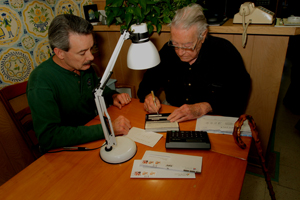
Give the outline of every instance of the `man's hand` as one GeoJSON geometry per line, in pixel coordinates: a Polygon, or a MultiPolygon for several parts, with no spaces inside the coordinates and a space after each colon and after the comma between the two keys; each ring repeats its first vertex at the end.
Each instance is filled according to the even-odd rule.
{"type": "Polygon", "coordinates": [[[195,119],[196,119],[212,111],[211,105],[209,103],[205,102],[201,103],[198,103],[191,105],[184,104],[184,105],[176,109],[171,113],[167,119],[168,120],[172,122],[176,121],[179,122],[195,119]]]}
{"type": "Polygon", "coordinates": [[[145,111],[147,111],[149,113],[156,113],[160,110],[161,106],[159,99],[156,96],[155,99],[156,106],[155,106],[153,98],[151,93],[149,94],[145,97],[144,106],[145,111]]]}
{"type": "Polygon", "coordinates": [[[124,116],[120,115],[119,117],[112,122],[115,135],[127,135],[131,127],[131,125],[130,121],[126,118],[124,116]]]}
{"type": "Polygon", "coordinates": [[[131,98],[130,98],[129,94],[125,93],[120,93],[122,94],[116,94],[112,95],[113,101],[113,105],[119,108],[120,109],[127,104],[129,104],[131,102],[131,98]]]}

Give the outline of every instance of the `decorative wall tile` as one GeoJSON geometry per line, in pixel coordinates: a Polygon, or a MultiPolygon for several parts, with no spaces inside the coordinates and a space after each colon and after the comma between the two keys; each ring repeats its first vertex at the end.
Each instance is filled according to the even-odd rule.
{"type": "Polygon", "coordinates": [[[33,63],[33,61],[29,53],[20,48],[9,48],[1,54],[0,59],[1,68],[1,72],[0,74],[3,81],[7,83],[13,84],[16,82],[21,82],[27,80],[29,75],[33,69],[34,68],[33,63]]]}
{"type": "Polygon", "coordinates": [[[47,39],[49,26],[54,17],[60,14],[71,13],[78,16],[84,17],[83,6],[86,5],[93,4],[91,0],[0,0],[0,89],[10,84],[14,84],[28,80],[29,76],[33,69],[37,67],[41,63],[50,57],[53,53],[49,45],[48,38],[47,39]]]}
{"type": "Polygon", "coordinates": [[[13,10],[8,7],[4,6],[3,6],[1,7],[0,8],[0,45],[8,47],[16,43],[20,37],[22,28],[20,16],[13,10]]]}
{"type": "Polygon", "coordinates": [[[53,20],[54,16],[52,9],[45,4],[37,1],[35,1],[32,3],[27,5],[24,10],[23,13],[23,19],[25,23],[27,29],[29,33],[35,36],[44,38],[47,37],[48,29],[50,25],[50,22],[53,20]]]}

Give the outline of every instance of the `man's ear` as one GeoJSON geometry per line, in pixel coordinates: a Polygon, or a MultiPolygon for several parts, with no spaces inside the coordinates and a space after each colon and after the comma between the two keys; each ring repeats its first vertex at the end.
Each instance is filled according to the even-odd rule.
{"type": "Polygon", "coordinates": [[[66,52],[58,48],[54,48],[54,52],[57,57],[62,60],[64,59],[64,53],[66,52]]]}
{"type": "Polygon", "coordinates": [[[201,40],[202,44],[205,40],[208,33],[208,29],[206,29],[202,34],[202,42],[201,40]]]}

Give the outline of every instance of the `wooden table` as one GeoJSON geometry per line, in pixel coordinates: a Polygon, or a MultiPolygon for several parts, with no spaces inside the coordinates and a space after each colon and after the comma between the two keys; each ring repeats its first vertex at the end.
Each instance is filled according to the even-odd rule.
{"type": "MultiPolygon", "coordinates": [[[[4,184],[0,188],[0,199],[87,199],[180,199],[214,199],[218,200],[225,199],[239,199],[247,164],[246,160],[248,155],[251,138],[243,137],[244,142],[247,144],[247,149],[243,150],[239,149],[233,140],[232,136],[225,135],[209,134],[212,146],[212,150],[165,150],[165,133],[163,133],[163,137],[153,148],[137,143],[137,152],[133,159],[125,163],[113,165],[103,162],[99,156],[99,150],[89,151],[50,153],[44,155],[4,184]],[[134,159],[141,159],[147,150],[202,156],[203,158],[202,174],[196,174],[196,179],[131,179],[130,176],[134,159]]],[[[136,99],[132,99],[131,103],[120,110],[115,107],[110,107],[108,110],[112,119],[114,119],[121,114],[130,119],[132,127],[144,128],[144,117],[146,113],[143,109],[143,105],[136,99]]],[[[180,130],[195,130],[196,121],[196,120],[180,123],[180,130]]],[[[79,146],[93,148],[98,147],[102,145],[105,140],[101,140],[79,146]]],[[[176,107],[163,105],[162,112],[172,112],[176,107]]],[[[86,125],[96,124],[100,123],[97,117],[86,125]]]]}

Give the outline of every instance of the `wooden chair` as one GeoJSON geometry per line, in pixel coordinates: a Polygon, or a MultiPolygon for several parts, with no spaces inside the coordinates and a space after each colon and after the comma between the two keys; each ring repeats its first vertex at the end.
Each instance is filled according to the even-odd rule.
{"type": "Polygon", "coordinates": [[[121,93],[125,92],[123,93],[127,93],[129,94],[131,98],[136,98],[136,93],[135,86],[127,84],[123,84],[117,83],[115,85],[117,91],[121,92],[121,93]]]}
{"type": "Polygon", "coordinates": [[[39,150],[39,146],[37,138],[33,129],[33,124],[31,115],[31,111],[28,104],[27,99],[26,93],[27,81],[24,82],[8,86],[0,90],[0,97],[6,109],[13,121],[28,146],[29,149],[33,155],[35,159],[39,158],[41,156],[41,152],[39,150]],[[16,101],[23,96],[22,102],[16,101]]]}

